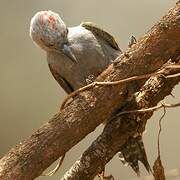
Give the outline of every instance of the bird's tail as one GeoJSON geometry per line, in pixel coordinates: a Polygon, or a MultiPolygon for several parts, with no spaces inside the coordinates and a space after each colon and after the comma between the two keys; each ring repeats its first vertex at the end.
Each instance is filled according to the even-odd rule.
{"type": "Polygon", "coordinates": [[[141,161],[145,167],[146,169],[150,174],[151,171],[152,173],[151,168],[147,159],[146,150],[145,152],[144,144],[142,138],[142,136],[139,136],[135,137],[130,137],[126,143],[126,144],[123,145],[120,150],[119,155],[120,160],[126,165],[130,165],[134,171],[135,171],[138,176],[140,175],[139,166],[138,160],[139,161],[141,161]]]}

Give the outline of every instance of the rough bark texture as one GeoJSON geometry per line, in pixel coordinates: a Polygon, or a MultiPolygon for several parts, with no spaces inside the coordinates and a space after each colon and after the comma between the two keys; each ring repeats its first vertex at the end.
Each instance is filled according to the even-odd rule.
{"type": "MultiPolygon", "coordinates": [[[[33,134],[29,138],[10,150],[0,161],[0,179],[6,180],[10,180],[14,179],[19,180],[31,180],[38,176],[59,157],[66,152],[96,128],[101,123],[110,117],[115,110],[123,105],[127,97],[127,89],[133,86],[134,82],[131,82],[117,86],[102,87],[98,86],[93,88],[75,97],[67,106],[33,134]]],[[[169,11],[167,15],[163,17],[161,21],[157,24],[143,37],[134,45],[118,58],[115,63],[111,65],[98,77],[98,81],[114,81],[137,75],[153,72],[157,70],[171,58],[178,55],[180,48],[180,3],[177,3],[175,7],[169,11]]],[[[126,134],[122,128],[121,134],[123,130],[123,136],[118,132],[119,139],[116,144],[123,144],[137,129],[136,124],[126,123],[122,121],[117,125],[129,130],[126,134]]],[[[128,93],[133,93],[138,89],[133,87],[128,93]]],[[[112,154],[107,154],[107,158],[106,162],[112,158],[112,154]]],[[[109,122],[109,127],[113,132],[114,127],[109,122]]],[[[111,147],[114,150],[116,143],[113,143],[111,147]]],[[[111,135],[106,138],[111,140],[111,135]]],[[[94,176],[96,172],[90,173],[94,176]]],[[[128,123],[128,116],[126,120],[128,123]]]]}

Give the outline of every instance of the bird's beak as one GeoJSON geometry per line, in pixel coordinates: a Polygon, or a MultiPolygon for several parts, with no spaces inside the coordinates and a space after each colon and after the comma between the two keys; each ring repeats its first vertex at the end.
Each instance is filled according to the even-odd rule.
{"type": "Polygon", "coordinates": [[[78,62],[74,54],[70,48],[67,44],[63,44],[63,48],[62,49],[64,54],[71,59],[74,63],[78,63],[78,62]]]}

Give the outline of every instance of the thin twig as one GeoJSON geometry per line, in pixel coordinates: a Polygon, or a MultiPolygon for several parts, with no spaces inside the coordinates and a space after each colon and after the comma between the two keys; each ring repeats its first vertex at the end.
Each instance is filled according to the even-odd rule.
{"type": "Polygon", "coordinates": [[[172,108],[180,106],[180,103],[172,104],[166,104],[162,103],[158,105],[153,107],[143,109],[133,110],[125,111],[118,113],[114,116],[113,117],[111,120],[120,116],[124,114],[133,113],[142,113],[146,112],[153,111],[163,108],[172,108]]]}
{"type": "Polygon", "coordinates": [[[158,146],[158,155],[160,158],[160,136],[162,129],[161,123],[163,118],[164,118],[164,117],[166,113],[166,108],[167,107],[163,106],[163,111],[164,109],[163,114],[160,119],[159,122],[159,126],[158,139],[158,144],[157,142],[158,146]]]}

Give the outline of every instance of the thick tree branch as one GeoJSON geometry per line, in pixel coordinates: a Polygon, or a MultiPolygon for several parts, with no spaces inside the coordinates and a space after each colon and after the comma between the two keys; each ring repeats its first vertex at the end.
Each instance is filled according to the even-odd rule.
{"type": "MultiPolygon", "coordinates": [[[[168,79],[161,75],[157,75],[147,80],[147,81],[139,92],[135,94],[134,98],[133,98],[127,103],[123,109],[119,114],[119,118],[117,115],[108,123],[103,132],[92,144],[84,153],[79,160],[75,162],[75,163],[71,168],[64,176],[61,180],[74,180],[79,179],[77,180],[85,179],[89,180],[94,178],[98,172],[102,171],[106,163],[111,160],[115,154],[119,151],[121,146],[125,143],[129,136],[134,136],[138,134],[143,132],[145,128],[146,122],[153,114],[154,110],[161,106],[154,108],[149,108],[150,107],[154,106],[165,97],[170,94],[173,88],[180,80],[180,76],[168,79]],[[143,109],[140,111],[135,112],[135,109],[143,109]],[[148,111],[142,110],[146,108],[150,109],[148,111]],[[126,113],[129,111],[130,113],[126,113]]],[[[175,107],[180,106],[180,103],[175,105],[175,107]]],[[[166,107],[172,107],[172,105],[166,105],[166,107]]]]}
{"type": "MultiPolygon", "coordinates": [[[[7,180],[15,179],[18,180],[31,180],[38,176],[51,164],[59,157],[66,152],[91,132],[101,123],[110,117],[115,110],[121,106],[126,101],[128,88],[133,87],[129,93],[133,93],[140,87],[134,88],[134,82],[129,82],[129,83],[118,85],[120,86],[104,87],[96,86],[89,90],[78,95],[62,110],[44,125],[40,128],[30,137],[26,140],[10,150],[0,161],[0,179],[7,180]]],[[[161,21],[157,24],[143,37],[134,45],[123,54],[98,77],[97,81],[114,81],[127,78],[136,75],[140,75],[153,72],[157,70],[171,58],[178,55],[180,48],[180,16],[179,12],[180,8],[180,4],[178,2],[175,7],[169,11],[167,15],[163,17],[161,21]]],[[[125,138],[124,142],[129,135],[133,134],[133,130],[130,134],[119,139],[125,138]]],[[[121,125],[130,126],[122,121],[121,120],[121,125]]],[[[132,129],[137,127],[133,125],[132,129]]]]}

